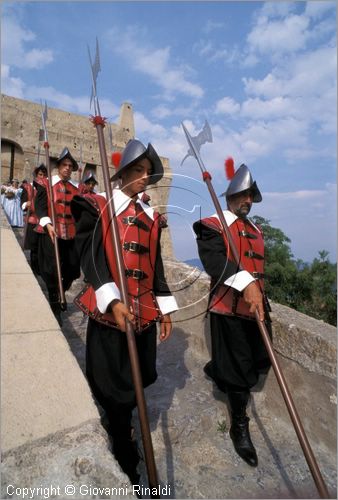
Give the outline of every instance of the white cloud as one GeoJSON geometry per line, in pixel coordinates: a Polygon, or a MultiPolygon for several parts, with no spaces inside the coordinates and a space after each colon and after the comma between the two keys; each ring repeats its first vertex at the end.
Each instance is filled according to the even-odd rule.
{"type": "Polygon", "coordinates": [[[262,22],[266,19],[264,18],[284,17],[291,13],[295,11],[296,5],[295,7],[295,2],[285,2],[277,1],[279,2],[271,1],[269,2],[265,2],[262,7],[258,13],[257,18],[257,23],[262,22]]]}
{"type": "Polygon", "coordinates": [[[227,96],[216,102],[215,108],[215,112],[219,114],[227,114],[232,115],[238,113],[240,110],[240,105],[232,98],[227,96]]]}
{"type": "Polygon", "coordinates": [[[206,23],[202,30],[204,32],[207,34],[218,29],[220,29],[224,28],[225,24],[221,22],[214,21],[209,19],[206,23]]]}
{"type": "Polygon", "coordinates": [[[286,53],[301,49],[305,47],[308,36],[309,19],[305,16],[292,15],[282,20],[269,21],[267,17],[254,27],[247,37],[247,41],[251,51],[257,51],[262,54],[267,54],[286,53]]]}
{"type": "MultiPolygon", "coordinates": [[[[34,102],[38,102],[46,100],[49,106],[75,113],[91,115],[89,96],[71,96],[61,92],[50,86],[46,87],[30,86],[25,85],[23,81],[17,78],[11,77],[7,66],[2,65],[2,93],[18,98],[30,100],[34,102]]],[[[119,115],[119,108],[111,101],[107,99],[100,99],[100,106],[102,115],[110,119],[119,115]]]]}
{"type": "MultiPolygon", "coordinates": [[[[317,2],[313,1],[301,3],[266,2],[260,10],[256,13],[253,27],[247,38],[247,42],[246,55],[243,60],[246,66],[252,65],[255,62],[255,55],[261,55],[269,57],[275,61],[286,55],[301,51],[309,47],[311,42],[318,42],[322,39],[332,36],[332,45],[335,44],[336,23],[334,17],[329,17],[328,10],[335,10],[335,2],[325,1],[317,2]],[[303,11],[300,15],[294,12],[300,6],[304,7],[303,11]],[[322,15],[328,15],[325,19],[321,21],[322,15]]],[[[259,56],[256,60],[259,64],[259,56]]]]}
{"type": "Polygon", "coordinates": [[[166,129],[162,126],[156,123],[151,122],[145,115],[139,112],[134,112],[135,128],[137,132],[136,134],[141,136],[145,135],[148,141],[153,142],[154,138],[160,137],[160,138],[166,135],[166,129]]]}
{"type": "Polygon", "coordinates": [[[211,41],[205,40],[202,39],[193,46],[193,51],[195,51],[202,57],[207,57],[211,54],[212,54],[214,50],[213,45],[211,41]]]}
{"type": "Polygon", "coordinates": [[[224,44],[215,43],[210,40],[201,39],[194,44],[192,48],[193,52],[197,53],[206,62],[222,62],[225,64],[231,64],[238,61],[240,54],[237,46],[227,46],[224,44]]]}
{"type": "Polygon", "coordinates": [[[260,80],[251,78],[243,79],[245,92],[252,96],[242,103],[242,115],[254,119],[262,119],[271,120],[289,116],[308,123],[308,128],[315,123],[321,133],[332,134],[336,131],[336,82],[336,49],[332,47],[321,47],[316,50],[288,59],[284,65],[275,66],[270,73],[260,80]]]}
{"type": "Polygon", "coordinates": [[[126,59],[133,69],[150,76],[154,82],[170,94],[177,93],[186,95],[195,98],[201,98],[204,93],[203,89],[197,84],[189,81],[187,74],[190,69],[186,66],[174,65],[171,60],[170,47],[158,48],[142,46],[140,34],[138,28],[133,27],[129,27],[122,32],[115,29],[110,30],[107,36],[111,43],[112,50],[126,59]]]}
{"type": "Polygon", "coordinates": [[[151,110],[151,115],[158,120],[162,120],[169,117],[174,116],[178,117],[183,118],[191,114],[194,110],[194,106],[172,106],[170,107],[164,104],[160,104],[151,110]]]}
{"type": "Polygon", "coordinates": [[[29,43],[34,41],[36,39],[36,35],[31,31],[26,29],[19,25],[17,21],[6,15],[2,20],[1,43],[3,62],[8,65],[20,68],[27,68],[31,69],[36,68],[41,68],[53,61],[53,51],[49,49],[31,48],[33,49],[28,48],[29,43]]]}
{"type": "Polygon", "coordinates": [[[271,119],[283,117],[289,117],[295,115],[294,110],[294,102],[289,98],[281,97],[279,96],[269,100],[264,100],[257,98],[251,98],[243,102],[241,112],[242,116],[248,116],[252,119],[271,119]]]}
{"type": "Polygon", "coordinates": [[[330,10],[335,10],[336,8],[336,2],[332,1],[324,1],[320,0],[322,1],[310,1],[306,2],[305,10],[305,14],[311,17],[316,19],[319,18],[330,10]]]}
{"type": "Polygon", "coordinates": [[[10,66],[3,64],[1,64],[1,89],[2,93],[15,97],[20,98],[24,98],[24,94],[25,86],[24,82],[20,78],[16,78],[10,75],[10,66]]]}

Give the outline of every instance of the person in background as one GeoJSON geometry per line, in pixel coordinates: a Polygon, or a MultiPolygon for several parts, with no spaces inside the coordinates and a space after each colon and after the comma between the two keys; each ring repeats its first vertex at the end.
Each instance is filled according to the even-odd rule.
{"type": "Polygon", "coordinates": [[[88,193],[92,193],[95,194],[95,187],[98,183],[93,172],[89,172],[84,178],[81,182],[79,186],[79,190],[80,194],[88,193]]]}
{"type": "MultiPolygon", "coordinates": [[[[39,226],[39,220],[35,212],[35,201],[37,190],[33,185],[33,183],[25,182],[22,183],[22,187],[21,204],[22,210],[26,212],[26,221],[27,227],[24,236],[24,250],[30,250],[30,264],[34,274],[39,275],[38,256],[39,236],[44,232],[41,226],[39,226]]],[[[33,170],[34,181],[39,182],[43,179],[47,178],[47,169],[45,165],[41,164],[33,170]]]]}
{"type": "Polygon", "coordinates": [[[34,186],[37,190],[35,201],[35,210],[39,220],[39,224],[45,231],[39,239],[38,256],[38,262],[40,274],[47,286],[50,306],[58,322],[62,326],[61,310],[54,245],[55,237],[58,241],[63,288],[65,292],[71,287],[72,282],[80,276],[80,270],[79,259],[75,247],[75,222],[70,209],[71,200],[78,192],[77,183],[71,179],[72,172],[78,171],[78,165],[66,146],[56,161],[58,171],[58,175],[53,175],[51,179],[44,179],[40,182],[34,181],[34,186]],[[53,226],[51,218],[51,201],[49,197],[49,182],[51,182],[54,200],[54,208],[57,226],[53,226]]]}
{"type": "Polygon", "coordinates": [[[12,179],[9,186],[8,185],[4,191],[3,207],[8,219],[11,226],[15,228],[18,227],[23,227],[23,213],[21,207],[21,201],[22,188],[19,187],[19,179],[12,179]]]}

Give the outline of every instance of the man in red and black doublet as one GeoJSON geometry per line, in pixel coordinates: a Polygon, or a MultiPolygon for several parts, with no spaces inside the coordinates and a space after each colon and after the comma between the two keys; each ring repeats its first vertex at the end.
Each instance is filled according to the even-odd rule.
{"type": "Polygon", "coordinates": [[[60,257],[62,281],[64,292],[69,289],[73,281],[80,276],[80,270],[79,259],[75,249],[75,221],[72,215],[70,207],[71,200],[78,192],[77,184],[71,180],[71,173],[79,168],[77,163],[65,147],[57,161],[58,174],[53,176],[51,180],[54,200],[54,207],[56,222],[56,227],[52,226],[51,213],[51,201],[49,197],[48,180],[44,179],[41,183],[34,182],[37,191],[35,206],[40,225],[44,230],[44,234],[39,240],[38,258],[40,273],[48,289],[50,305],[56,317],[61,325],[61,311],[54,245],[53,240],[57,237],[60,257]]]}
{"type": "MultiPolygon", "coordinates": [[[[22,211],[26,211],[26,221],[25,219],[26,226],[24,234],[24,250],[30,250],[30,264],[34,274],[39,275],[38,255],[39,237],[44,231],[39,224],[39,220],[35,211],[35,200],[37,192],[36,188],[33,185],[33,183],[24,182],[22,185],[21,204],[22,211]]],[[[38,182],[47,177],[47,168],[42,164],[35,168],[33,172],[34,179],[38,182]]]]}
{"type": "MultiPolygon", "coordinates": [[[[225,194],[228,207],[223,213],[240,257],[240,270],[233,258],[217,214],[194,223],[194,230],[197,236],[199,256],[206,271],[211,278],[210,294],[208,310],[210,314],[211,348],[212,347],[211,359],[204,368],[205,373],[213,380],[221,391],[227,393],[232,420],[230,434],[237,452],[250,466],[257,466],[258,461],[256,452],[250,437],[246,409],[250,395],[250,389],[258,383],[259,373],[268,373],[270,362],[255,317],[255,311],[257,307],[261,320],[268,319],[267,302],[264,295],[264,242],[261,230],[247,218],[253,202],[260,202],[262,197],[246,165],[241,165],[234,176],[225,194]]],[[[271,335],[270,322],[266,321],[268,329],[271,335]]]]}
{"type": "Polygon", "coordinates": [[[139,140],[132,140],[127,145],[123,153],[119,169],[111,180],[121,180],[120,189],[113,189],[115,211],[122,250],[123,262],[132,313],[122,303],[115,259],[109,231],[109,220],[105,194],[77,196],[72,200],[72,211],[76,220],[76,241],[78,253],[81,257],[81,267],[88,285],[75,301],[82,310],[89,315],[87,334],[86,374],[94,396],[105,411],[109,423],[108,431],[113,441],[113,451],[122,468],[134,482],[138,479],[136,468],[139,459],[131,435],[131,420],[136,401],[125,331],[125,318],[133,319],[135,327],[135,337],[144,388],[154,383],[157,377],[156,366],[156,322],[160,321],[160,340],[166,340],[171,332],[170,313],[178,308],[166,282],[161,255],[160,238],[162,226],[162,217],[143,201],[141,194],[148,184],[157,182],[163,176],[163,165],[151,144],[146,148],[139,140]]]}

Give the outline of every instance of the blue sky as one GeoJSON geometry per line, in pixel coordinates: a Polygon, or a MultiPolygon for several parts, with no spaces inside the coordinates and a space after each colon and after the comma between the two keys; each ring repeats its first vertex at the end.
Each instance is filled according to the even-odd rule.
{"type": "Polygon", "coordinates": [[[305,2],[141,2],[3,2],[1,16],[2,93],[37,102],[45,99],[49,106],[89,116],[90,76],[86,44],[94,50],[96,35],[99,39],[102,71],[98,75],[98,91],[102,114],[116,122],[121,103],[127,101],[133,104],[137,137],[144,142],[151,142],[162,156],[168,157],[174,175],[168,209],[176,256],[183,260],[198,256],[190,224],[199,217],[214,213],[206,187],[201,180],[196,162],[190,157],[180,166],[188,148],[180,123],[184,121],[192,135],[198,134],[207,118],[212,130],[213,142],[202,146],[201,155],[212,176],[216,193],[221,194],[228,186],[224,174],[224,159],[231,154],[237,168],[243,162],[249,167],[263,194],[263,203],[253,205],[252,215],[261,215],[283,230],[290,239],[294,257],[310,261],[323,249],[329,250],[331,261],[336,261],[336,64],[336,2],[324,1],[305,2]]]}

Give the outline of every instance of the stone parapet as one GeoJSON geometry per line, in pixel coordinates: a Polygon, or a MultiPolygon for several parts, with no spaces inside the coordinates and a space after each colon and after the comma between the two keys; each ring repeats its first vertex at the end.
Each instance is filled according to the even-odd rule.
{"type": "MultiPolygon", "coordinates": [[[[310,371],[334,379],[336,375],[337,347],[336,340],[336,328],[324,322],[310,317],[286,306],[271,302],[272,312],[274,346],[275,350],[283,356],[296,362],[310,371]]],[[[191,344],[198,356],[210,352],[209,328],[204,319],[208,303],[209,281],[208,275],[198,269],[174,260],[166,260],[166,267],[167,276],[171,287],[175,292],[179,305],[183,309],[180,313],[181,320],[185,322],[185,327],[190,330],[193,338],[191,344]]]]}

